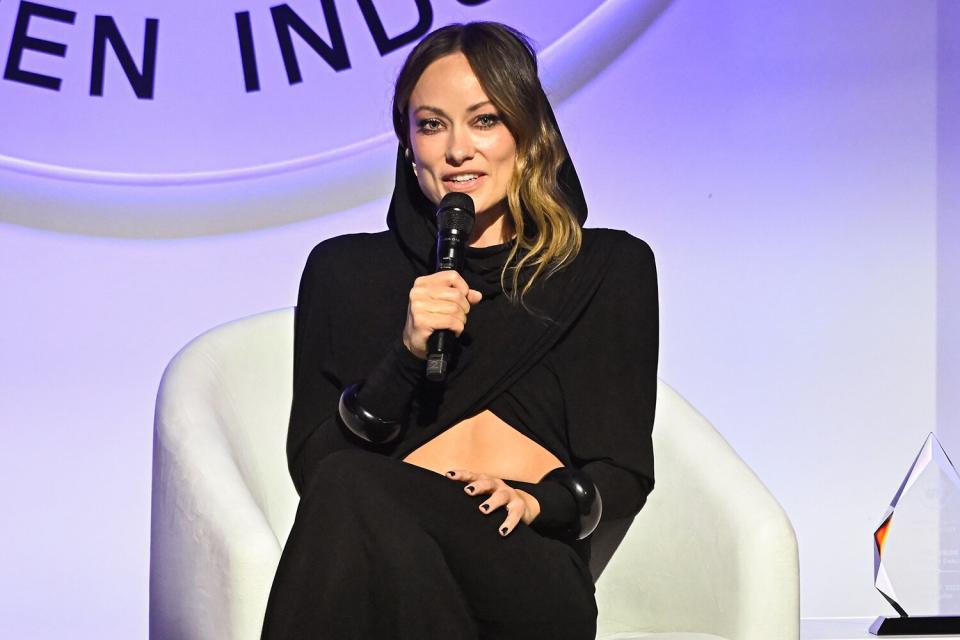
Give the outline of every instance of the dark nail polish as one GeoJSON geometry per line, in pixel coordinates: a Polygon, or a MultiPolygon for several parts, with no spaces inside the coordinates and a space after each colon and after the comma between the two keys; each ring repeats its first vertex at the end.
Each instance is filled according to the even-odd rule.
{"type": "Polygon", "coordinates": [[[481,508],[486,511],[490,508],[488,504],[485,504],[481,505],[481,508]]]}
{"type": "Polygon", "coordinates": [[[466,490],[471,493],[476,489],[472,486],[467,486],[466,489],[466,490]]]}
{"type": "Polygon", "coordinates": [[[501,529],[501,533],[505,536],[508,530],[507,527],[502,527],[501,529]]]}
{"type": "Polygon", "coordinates": [[[449,471],[448,470],[447,475],[452,477],[455,476],[455,472],[453,471],[449,471]]]}

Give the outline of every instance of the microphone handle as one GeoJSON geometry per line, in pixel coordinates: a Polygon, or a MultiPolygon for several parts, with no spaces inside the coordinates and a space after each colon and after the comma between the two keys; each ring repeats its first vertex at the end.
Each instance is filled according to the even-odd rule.
{"type": "Polygon", "coordinates": [[[432,333],[427,339],[428,355],[426,366],[426,379],[435,382],[442,382],[446,379],[450,357],[456,337],[454,333],[448,329],[441,329],[432,333]]]}
{"type": "MultiPolygon", "coordinates": [[[[434,332],[428,337],[427,346],[426,379],[438,383],[446,380],[449,362],[455,347],[456,335],[448,329],[441,329],[434,332]]],[[[462,250],[463,238],[454,233],[448,236],[441,236],[438,240],[436,266],[436,271],[455,270],[459,272],[463,258],[462,250]]]]}

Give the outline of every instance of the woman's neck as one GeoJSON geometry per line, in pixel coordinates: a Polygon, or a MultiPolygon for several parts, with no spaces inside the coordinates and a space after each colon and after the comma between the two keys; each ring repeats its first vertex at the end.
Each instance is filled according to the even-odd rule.
{"type": "Polygon", "coordinates": [[[475,223],[467,246],[475,248],[482,248],[509,242],[515,235],[515,230],[511,218],[508,214],[506,201],[488,210],[477,214],[475,223]]]}

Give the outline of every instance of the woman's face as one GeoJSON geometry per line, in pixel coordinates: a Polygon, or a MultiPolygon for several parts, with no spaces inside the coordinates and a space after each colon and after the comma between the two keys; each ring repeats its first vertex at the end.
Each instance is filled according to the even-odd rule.
{"type": "Polygon", "coordinates": [[[438,59],[429,65],[418,80],[408,103],[409,135],[419,186],[429,200],[436,204],[448,193],[456,191],[470,194],[478,215],[489,213],[499,214],[506,211],[507,188],[516,162],[516,143],[510,131],[500,119],[498,112],[485,93],[464,55],[457,52],[438,59]]]}

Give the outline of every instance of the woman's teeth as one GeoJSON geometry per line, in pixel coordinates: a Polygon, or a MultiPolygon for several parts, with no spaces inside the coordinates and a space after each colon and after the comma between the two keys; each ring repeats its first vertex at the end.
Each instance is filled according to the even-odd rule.
{"type": "Polygon", "coordinates": [[[461,183],[468,182],[474,180],[479,177],[478,174],[464,174],[462,175],[455,176],[451,178],[451,181],[461,183]]]}

